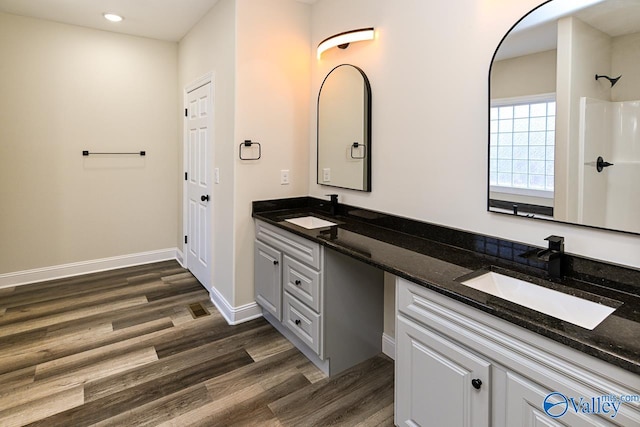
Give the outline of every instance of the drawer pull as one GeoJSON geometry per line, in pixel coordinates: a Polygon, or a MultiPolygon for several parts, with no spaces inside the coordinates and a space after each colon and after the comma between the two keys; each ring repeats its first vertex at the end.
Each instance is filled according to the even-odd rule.
{"type": "Polygon", "coordinates": [[[301,320],[297,319],[293,322],[297,325],[300,326],[301,322],[301,320]]]}
{"type": "Polygon", "coordinates": [[[482,385],[482,381],[479,379],[472,379],[472,381],[471,382],[473,387],[478,390],[480,389],[482,385]]]}
{"type": "Polygon", "coordinates": [[[275,260],[273,262],[274,267],[275,266],[279,265],[279,261],[275,260]]]}
{"type": "Polygon", "coordinates": [[[299,286],[301,285],[301,281],[299,280],[295,280],[295,285],[299,286]]]}

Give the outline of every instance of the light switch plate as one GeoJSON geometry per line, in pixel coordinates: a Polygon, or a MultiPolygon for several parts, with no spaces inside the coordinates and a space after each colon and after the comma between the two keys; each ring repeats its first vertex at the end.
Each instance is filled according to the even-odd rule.
{"type": "Polygon", "coordinates": [[[214,168],[214,180],[215,184],[219,184],[220,182],[220,172],[219,168],[214,168]]]}

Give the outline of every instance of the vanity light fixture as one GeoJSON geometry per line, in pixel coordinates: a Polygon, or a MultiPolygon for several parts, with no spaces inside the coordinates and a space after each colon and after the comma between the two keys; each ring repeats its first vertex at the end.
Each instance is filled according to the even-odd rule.
{"type": "Polygon", "coordinates": [[[318,45],[317,54],[318,59],[320,59],[322,53],[330,48],[337,47],[341,49],[346,49],[349,45],[351,43],[360,41],[373,40],[375,35],[374,28],[370,27],[345,32],[334,35],[324,40],[318,45]]]}
{"type": "Polygon", "coordinates": [[[109,13],[105,12],[104,14],[103,12],[103,17],[108,20],[112,22],[121,22],[124,18],[120,15],[115,14],[113,13],[109,13]]]}

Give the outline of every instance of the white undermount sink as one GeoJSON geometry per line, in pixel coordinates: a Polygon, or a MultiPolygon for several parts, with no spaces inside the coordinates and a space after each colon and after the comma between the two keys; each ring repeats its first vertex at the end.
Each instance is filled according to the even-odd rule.
{"type": "Polygon", "coordinates": [[[286,219],[284,220],[286,221],[307,229],[313,229],[334,226],[338,224],[313,216],[306,216],[304,217],[300,217],[296,218],[286,219]]]}
{"type": "Polygon", "coordinates": [[[615,308],[563,293],[521,280],[493,272],[487,273],[459,282],[467,286],[520,305],[585,328],[591,330],[593,329],[613,312],[615,308]]]}

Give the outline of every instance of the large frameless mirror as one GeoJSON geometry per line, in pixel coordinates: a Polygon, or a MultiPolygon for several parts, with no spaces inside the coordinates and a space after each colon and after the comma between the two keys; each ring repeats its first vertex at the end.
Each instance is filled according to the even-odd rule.
{"type": "Polygon", "coordinates": [[[364,72],[353,65],[343,64],[335,68],[325,77],[318,96],[318,145],[317,184],[363,191],[371,191],[371,90],[369,82],[364,72]]]}
{"type": "Polygon", "coordinates": [[[507,33],[495,53],[490,72],[490,126],[488,210],[525,217],[544,219],[639,234],[640,224],[640,2],[636,0],[553,0],[543,4],[525,16],[507,33]]]}

